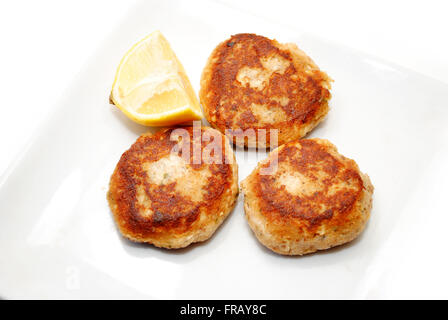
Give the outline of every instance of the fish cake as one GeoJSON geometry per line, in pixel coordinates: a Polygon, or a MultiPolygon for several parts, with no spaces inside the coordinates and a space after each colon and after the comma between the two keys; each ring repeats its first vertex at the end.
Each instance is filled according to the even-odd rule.
{"type": "Polygon", "coordinates": [[[202,127],[198,130],[191,127],[165,129],[154,134],[144,134],[122,155],[111,177],[107,198],[118,228],[123,236],[133,241],[149,243],[162,248],[183,248],[193,243],[207,240],[228,216],[235,204],[238,193],[238,170],[234,155],[227,138],[218,131],[208,127],[202,127]]]}
{"type": "Polygon", "coordinates": [[[305,53],[292,43],[282,44],[262,36],[251,34],[236,34],[216,47],[209,58],[201,77],[200,99],[206,118],[212,126],[231,137],[232,141],[239,146],[260,147],[276,146],[276,141],[271,141],[271,130],[275,128],[278,135],[278,145],[301,138],[313,129],[323,120],[329,109],[328,102],[330,98],[331,80],[305,53]]]}
{"type": "Polygon", "coordinates": [[[372,201],[373,187],[368,176],[360,172],[356,162],[337,153],[337,148],[325,139],[304,139],[285,144],[271,152],[268,158],[260,162],[256,168],[241,184],[244,195],[245,214],[251,228],[260,242],[274,252],[284,255],[301,255],[343,244],[353,240],[362,232],[370,216],[372,201]]]}

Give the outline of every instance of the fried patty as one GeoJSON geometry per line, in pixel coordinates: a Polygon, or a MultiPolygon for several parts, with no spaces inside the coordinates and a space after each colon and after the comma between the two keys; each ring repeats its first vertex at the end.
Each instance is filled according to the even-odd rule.
{"type": "Polygon", "coordinates": [[[203,71],[201,80],[200,99],[206,117],[210,124],[224,133],[226,129],[232,137],[232,141],[238,145],[265,147],[276,143],[270,139],[270,129],[278,129],[278,145],[303,137],[321,122],[329,110],[328,103],[330,97],[331,79],[302,51],[293,43],[282,44],[262,36],[251,34],[237,34],[218,45],[212,53],[203,71]],[[258,132],[257,143],[253,140],[258,132]],[[266,131],[266,140],[262,140],[266,131]]]}
{"type": "Polygon", "coordinates": [[[246,217],[251,228],[261,243],[275,252],[285,255],[301,255],[343,244],[356,238],[363,230],[370,216],[373,188],[368,176],[360,172],[356,163],[338,153],[336,147],[327,140],[317,139],[305,139],[283,145],[271,152],[268,158],[260,162],[254,171],[241,184],[245,196],[244,203],[246,217]]]}
{"type": "Polygon", "coordinates": [[[192,243],[208,240],[234,207],[238,193],[238,177],[237,166],[234,155],[227,138],[218,131],[208,127],[197,130],[190,127],[165,129],[154,134],[144,134],[122,155],[110,179],[110,186],[107,198],[116,223],[123,236],[133,241],[150,243],[158,247],[171,248],[182,248],[192,243]]]}

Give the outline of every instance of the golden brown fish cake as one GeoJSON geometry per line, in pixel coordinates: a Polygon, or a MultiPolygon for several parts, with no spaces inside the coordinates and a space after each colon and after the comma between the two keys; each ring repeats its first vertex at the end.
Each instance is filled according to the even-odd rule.
{"type": "Polygon", "coordinates": [[[270,145],[270,129],[278,129],[278,145],[303,137],[322,121],[329,109],[328,104],[330,97],[331,80],[326,73],[322,72],[310,58],[294,44],[281,44],[276,41],[254,34],[237,34],[218,45],[212,53],[203,71],[201,80],[200,99],[206,117],[210,124],[224,133],[226,129],[230,129],[231,136],[236,137],[233,142],[240,145],[264,147],[270,145]],[[253,132],[248,128],[257,131],[263,128],[267,133],[265,143],[260,138],[257,145],[248,139],[240,140],[245,136],[253,137],[253,132]]]}
{"type": "Polygon", "coordinates": [[[182,248],[192,243],[207,240],[225,219],[234,207],[238,193],[238,177],[237,166],[234,155],[227,138],[218,131],[204,126],[193,134],[193,127],[184,127],[179,138],[173,139],[172,134],[176,128],[165,129],[154,134],[141,135],[134,144],[123,154],[116,167],[110,181],[110,186],[107,198],[115,220],[122,235],[132,241],[149,243],[166,248],[182,248]],[[187,153],[172,151],[176,145],[187,153]],[[193,144],[193,140],[199,141],[204,140],[201,144],[193,144]],[[217,146],[213,150],[210,146],[217,146]]]}
{"type": "Polygon", "coordinates": [[[241,184],[244,195],[244,208],[249,225],[261,243],[275,252],[285,255],[301,255],[343,244],[356,238],[363,230],[370,216],[373,188],[368,176],[360,172],[356,163],[338,153],[336,147],[326,140],[320,139],[304,139],[283,145],[271,152],[268,158],[260,162],[257,167],[241,184]],[[268,168],[274,168],[277,162],[277,169],[270,174],[261,173],[269,173],[268,168]]]}

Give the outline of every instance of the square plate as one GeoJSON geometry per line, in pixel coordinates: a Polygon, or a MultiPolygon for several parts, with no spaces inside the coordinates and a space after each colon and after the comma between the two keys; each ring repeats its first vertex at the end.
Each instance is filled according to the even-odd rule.
{"type": "MultiPolygon", "coordinates": [[[[448,162],[448,130],[445,124],[448,117],[448,86],[426,77],[336,44],[246,14],[217,3],[207,1],[145,2],[137,6],[105,42],[77,78],[58,106],[35,134],[33,139],[0,182],[0,295],[7,298],[214,298],[283,299],[318,298],[447,298],[445,289],[448,284],[445,229],[448,222],[444,200],[447,194],[448,162]],[[169,251],[130,242],[120,236],[112,219],[106,199],[109,177],[120,156],[148,128],[132,123],[107,101],[116,68],[123,54],[137,41],[157,28],[163,32],[185,67],[195,89],[199,89],[199,79],[207,58],[215,46],[233,33],[252,32],[275,38],[282,42],[296,42],[324,70],[334,79],[330,112],[327,119],[309,136],[327,138],[336,145],[341,153],[356,160],[362,171],[368,173],[375,187],[372,217],[364,233],[350,244],[303,257],[285,257],[272,253],[258,243],[245,221],[241,194],[234,211],[209,241],[180,250],[169,251]]],[[[265,154],[237,151],[240,180],[247,176],[265,154]]]]}

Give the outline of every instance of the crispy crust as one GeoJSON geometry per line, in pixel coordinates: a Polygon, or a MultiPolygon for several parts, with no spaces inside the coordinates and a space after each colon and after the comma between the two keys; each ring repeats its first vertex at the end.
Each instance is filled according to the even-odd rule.
{"type": "Polygon", "coordinates": [[[192,243],[207,240],[225,219],[234,207],[238,193],[238,172],[234,155],[227,138],[213,128],[203,127],[199,134],[193,134],[193,127],[184,127],[190,139],[181,138],[172,142],[171,134],[176,128],[162,130],[153,135],[149,134],[142,135],[122,156],[111,177],[107,198],[116,223],[123,236],[133,241],[150,243],[163,248],[182,248],[192,243]],[[222,139],[220,150],[214,149],[215,153],[204,153],[204,148],[209,144],[204,142],[200,146],[200,163],[196,160],[193,139],[204,139],[205,135],[222,139]],[[191,152],[189,161],[183,161],[180,152],[176,155],[171,151],[178,142],[191,152]],[[208,155],[212,156],[216,154],[223,154],[212,161],[208,155]]]}
{"type": "Polygon", "coordinates": [[[241,184],[245,197],[244,204],[246,217],[250,226],[261,243],[275,252],[286,255],[301,255],[343,244],[354,239],[361,233],[369,219],[372,201],[373,187],[368,176],[360,172],[356,163],[352,160],[344,157],[338,153],[336,147],[326,140],[318,139],[304,139],[283,145],[271,153],[268,158],[258,164],[256,169],[241,184]],[[271,175],[261,175],[261,169],[271,165],[275,157],[279,157],[277,171],[271,175]]]}
{"type": "MultiPolygon", "coordinates": [[[[310,58],[294,44],[281,44],[274,40],[253,34],[237,34],[217,46],[210,56],[202,74],[201,80],[200,99],[206,117],[211,125],[224,133],[226,129],[231,129],[232,141],[238,145],[265,147],[271,145],[269,133],[271,129],[278,129],[278,145],[303,137],[317,125],[325,116],[329,110],[328,103],[330,96],[331,80],[326,73],[322,72],[310,58]],[[249,139],[245,139],[241,132],[249,129],[265,129],[267,133],[266,142],[260,141],[256,144],[249,139]]],[[[250,136],[250,132],[246,132],[246,136],[250,136]]]]}

